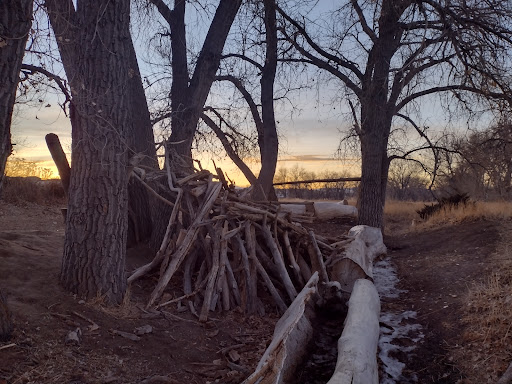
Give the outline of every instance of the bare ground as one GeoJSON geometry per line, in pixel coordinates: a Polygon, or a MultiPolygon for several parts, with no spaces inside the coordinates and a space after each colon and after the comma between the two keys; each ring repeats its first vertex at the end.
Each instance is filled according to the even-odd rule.
{"type": "MultiPolygon", "coordinates": [[[[174,306],[159,316],[141,310],[154,282],[150,278],[142,280],[132,288],[130,302],[114,310],[102,307],[101,301],[85,303],[62,290],[58,284],[64,229],[59,208],[34,205],[16,206],[0,201],[0,284],[7,291],[9,302],[15,317],[16,327],[12,341],[0,345],[0,384],[11,383],[240,383],[257,362],[272,334],[277,316],[270,306],[265,317],[248,317],[236,311],[225,314],[215,313],[209,322],[201,325],[192,315],[174,306]],[[134,333],[135,329],[150,324],[153,332],[141,335],[139,340],[134,341],[119,335],[118,331],[134,333]],[[65,343],[66,334],[80,327],[82,334],[79,345],[65,343]]],[[[461,320],[462,298],[471,282],[483,279],[491,267],[489,261],[499,239],[497,222],[478,220],[432,229],[385,237],[391,258],[401,279],[399,288],[409,291],[399,298],[383,301],[383,310],[405,311],[414,310],[425,335],[411,356],[402,356],[407,362],[405,377],[417,376],[419,383],[458,383],[464,376],[453,360],[451,352],[460,342],[464,326],[461,320]]],[[[345,219],[314,224],[315,230],[334,238],[353,224],[345,219]]],[[[145,263],[150,256],[141,250],[131,250],[128,260],[129,268],[145,263]]],[[[182,295],[178,286],[168,290],[169,297],[182,295]]]]}

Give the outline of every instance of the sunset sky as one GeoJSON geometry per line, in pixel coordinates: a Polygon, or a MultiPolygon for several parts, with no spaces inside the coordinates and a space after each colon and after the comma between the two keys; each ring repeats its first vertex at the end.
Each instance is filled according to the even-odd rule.
{"type": "MultiPolygon", "coordinates": [[[[326,82],[314,82],[318,88],[300,92],[297,96],[293,95],[294,108],[299,112],[292,113],[276,105],[276,112],[280,137],[280,154],[278,168],[292,168],[297,164],[309,171],[313,171],[319,174],[327,170],[338,171],[347,171],[355,175],[359,173],[359,163],[355,160],[342,162],[334,157],[343,133],[339,132],[351,125],[350,118],[340,110],[340,88],[339,79],[326,82]]],[[[46,95],[40,105],[18,105],[13,121],[12,133],[14,143],[19,143],[15,147],[15,157],[38,162],[40,166],[54,170],[54,176],[58,175],[44,140],[46,134],[52,132],[59,136],[65,152],[69,155],[71,147],[71,133],[70,122],[57,104],[55,95],[46,95]]],[[[429,104],[422,101],[421,112],[417,123],[428,125],[432,128],[443,127],[446,123],[436,102],[429,104]]],[[[143,31],[137,30],[139,35],[133,35],[138,52],[142,75],[150,74],[152,70],[148,63],[150,59],[143,31]]],[[[247,181],[228,158],[221,160],[215,159],[216,163],[240,186],[246,185],[247,181]]],[[[203,167],[213,169],[213,164],[207,154],[197,154],[197,158],[202,162],[203,167]]],[[[321,2],[317,10],[319,14],[337,6],[337,2],[321,2]]],[[[61,76],[66,76],[58,63],[52,71],[61,76]]],[[[315,78],[313,73],[307,75],[315,78]]]]}
{"type": "MultiPolygon", "coordinates": [[[[333,120],[320,120],[311,115],[287,121],[280,118],[281,152],[278,168],[284,167],[291,168],[297,164],[309,171],[319,173],[329,170],[339,171],[348,169],[352,172],[357,172],[353,165],[345,165],[334,157],[339,141],[340,135],[338,128],[342,126],[340,122],[333,120]]],[[[44,137],[48,133],[52,132],[58,135],[65,151],[69,157],[71,145],[71,130],[69,121],[57,104],[50,102],[51,106],[46,108],[47,100],[39,107],[19,106],[13,120],[12,134],[14,143],[19,143],[15,148],[15,156],[26,160],[39,162],[40,166],[54,170],[54,177],[58,174],[45,143],[44,137]]],[[[214,160],[235,182],[242,187],[248,183],[243,176],[227,157],[225,160],[214,160]]],[[[206,154],[198,156],[203,166],[209,168],[213,167],[210,157],[206,154]]]]}

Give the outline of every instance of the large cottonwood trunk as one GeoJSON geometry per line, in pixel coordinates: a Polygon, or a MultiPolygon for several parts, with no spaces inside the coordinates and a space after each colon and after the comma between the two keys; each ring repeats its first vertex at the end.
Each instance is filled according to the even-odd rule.
{"type": "Polygon", "coordinates": [[[361,139],[361,152],[362,156],[361,171],[361,182],[359,191],[358,214],[358,223],[374,227],[381,228],[383,223],[383,212],[385,200],[388,164],[386,147],[387,143],[380,135],[374,134],[365,134],[361,139]]]}
{"type": "MultiPolygon", "coordinates": [[[[146,97],[133,43],[131,37],[126,43],[126,47],[128,55],[128,68],[129,86],[130,106],[132,117],[131,132],[127,132],[128,142],[130,149],[130,156],[137,154],[143,156],[139,164],[148,167],[158,169],[158,164],[154,137],[151,120],[146,97]]],[[[148,191],[142,183],[135,178],[131,178],[128,185],[129,195],[129,208],[130,218],[128,230],[128,246],[137,243],[150,241],[153,228],[153,224],[152,215],[154,212],[151,207],[156,203],[156,199],[150,196],[148,191]]]]}
{"type": "MultiPolygon", "coordinates": [[[[121,41],[124,45],[123,50],[126,54],[128,69],[128,84],[132,121],[126,133],[129,157],[139,153],[143,155],[139,164],[154,168],[158,167],[155,145],[151,120],[137,59],[131,36],[121,41]]],[[[46,0],[46,5],[50,21],[56,37],[59,50],[65,71],[70,84],[75,84],[76,73],[78,66],[78,51],[79,38],[81,33],[77,19],[77,13],[71,0],[46,0]]],[[[152,229],[151,206],[152,202],[145,187],[135,180],[131,180],[129,184],[129,205],[130,215],[128,240],[130,244],[149,240],[152,229]]]]}
{"type": "Polygon", "coordinates": [[[81,87],[72,87],[71,119],[72,123],[72,167],[63,261],[60,277],[61,282],[65,288],[85,298],[102,296],[107,303],[121,303],[126,288],[125,259],[128,218],[128,162],[127,133],[131,131],[132,118],[129,80],[130,76],[126,43],[129,38],[129,0],[109,1],[78,2],[76,18],[80,28],[80,35],[77,40],[78,56],[75,81],[81,87]]]}
{"type": "Polygon", "coordinates": [[[26,43],[32,23],[32,14],[33,0],[2,0],[0,3],[0,118],[0,194],[2,187],[7,159],[12,151],[11,136],[10,129],[19,76],[26,43]]]}
{"type": "Polygon", "coordinates": [[[400,45],[399,21],[403,5],[389,0],[383,2],[381,16],[379,20],[379,38],[370,52],[366,71],[363,80],[361,103],[361,125],[360,139],[362,160],[361,179],[359,194],[359,210],[358,223],[381,228],[383,223],[383,215],[389,166],[387,154],[387,147],[395,105],[388,101],[390,69],[391,59],[400,45]]]}

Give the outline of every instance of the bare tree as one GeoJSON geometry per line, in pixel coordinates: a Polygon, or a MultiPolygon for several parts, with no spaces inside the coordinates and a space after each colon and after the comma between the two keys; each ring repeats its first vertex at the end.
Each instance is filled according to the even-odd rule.
{"type": "MultiPolygon", "coordinates": [[[[2,189],[7,158],[12,153],[11,135],[10,130],[13,110],[25,46],[31,28],[33,0],[7,0],[0,3],[0,85],[0,131],[0,194],[2,189]]],[[[13,327],[12,319],[4,295],[0,289],[0,340],[5,340],[10,338],[13,327]]]]}
{"type": "Polygon", "coordinates": [[[170,111],[163,111],[153,120],[156,123],[166,119],[170,119],[171,134],[167,143],[170,154],[174,154],[173,166],[178,171],[190,171],[192,167],[192,146],[198,123],[220,63],[222,53],[229,31],[241,5],[241,0],[220,0],[201,49],[195,61],[195,66],[189,78],[189,55],[185,25],[186,0],[175,0],[172,8],[163,0],[147,0],[155,6],[168,25],[168,31],[166,35],[171,37],[171,54],[169,58],[172,71],[172,80],[170,92],[170,111]]]}
{"type": "MultiPolygon", "coordinates": [[[[262,14],[262,24],[255,27],[265,38],[264,43],[256,39],[257,50],[261,57],[262,64],[255,58],[250,57],[243,47],[240,52],[224,54],[223,58],[226,62],[222,71],[215,79],[218,81],[230,83],[237,90],[244,100],[249,110],[256,131],[261,167],[257,177],[244,162],[240,153],[237,148],[245,148],[247,143],[239,143],[250,139],[236,131],[233,124],[229,122],[229,118],[212,107],[206,108],[212,117],[206,114],[202,114],[202,119],[216,134],[230,158],[240,169],[253,187],[252,198],[256,200],[277,200],[273,187],[273,181],[277,162],[279,146],[274,107],[274,85],[278,60],[278,43],[275,0],[265,0],[261,2],[257,2],[249,15],[258,18],[262,14]],[[246,83],[250,84],[248,70],[242,70],[238,75],[233,74],[233,68],[237,66],[233,61],[238,61],[238,67],[246,68],[247,64],[256,72],[255,79],[259,79],[259,103],[255,100],[257,96],[246,87],[246,83]],[[227,134],[222,130],[222,126],[230,130],[232,134],[227,134]],[[264,55],[260,53],[264,45],[264,55]]],[[[241,40],[245,40],[250,32],[245,30],[241,40]]]]}
{"type": "MultiPolygon", "coordinates": [[[[355,133],[359,139],[362,158],[359,223],[380,227],[382,223],[388,171],[390,162],[388,155],[388,141],[394,120],[408,116],[419,101],[429,95],[450,93],[470,107],[473,101],[468,95],[489,99],[510,99],[506,73],[510,72],[509,52],[512,44],[511,12],[508,2],[490,0],[482,2],[452,1],[448,2],[399,0],[384,0],[368,2],[349,0],[332,12],[332,23],[322,22],[314,23],[309,16],[300,12],[300,8],[291,11],[279,10],[288,23],[288,28],[283,31],[296,54],[288,60],[313,65],[339,80],[343,88],[343,97],[352,111],[355,133]]],[[[426,139],[428,135],[414,124],[418,134],[426,139]]]]}
{"type": "Polygon", "coordinates": [[[496,123],[481,131],[474,131],[466,137],[457,137],[453,139],[453,146],[458,153],[446,159],[445,171],[437,188],[446,193],[468,193],[472,198],[487,199],[503,199],[508,200],[512,198],[512,125],[508,117],[503,116],[496,123]]]}

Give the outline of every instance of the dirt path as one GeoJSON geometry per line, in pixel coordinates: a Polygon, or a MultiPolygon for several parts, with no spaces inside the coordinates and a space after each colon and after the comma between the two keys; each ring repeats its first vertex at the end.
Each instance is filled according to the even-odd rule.
{"type": "MultiPolygon", "coordinates": [[[[149,378],[154,378],[153,383],[238,383],[249,373],[243,370],[255,366],[271,335],[277,315],[271,310],[265,318],[243,316],[237,311],[218,315],[206,324],[200,324],[189,314],[171,306],[165,316],[141,312],[153,282],[144,279],[133,286],[131,304],[114,311],[104,309],[101,305],[81,302],[61,289],[58,284],[64,229],[59,208],[34,205],[14,206],[0,201],[0,284],[5,287],[15,316],[16,328],[12,342],[17,345],[0,351],[0,384],[13,383],[140,383],[149,378]],[[151,324],[152,332],[135,341],[121,337],[116,331],[133,333],[135,328],[151,324]],[[79,327],[83,333],[79,346],[64,343],[66,334],[79,327]],[[87,319],[98,325],[96,329],[87,319]]],[[[402,313],[408,311],[416,311],[414,322],[421,324],[423,336],[412,353],[397,356],[406,364],[401,383],[410,382],[414,376],[419,383],[456,383],[461,375],[450,359],[450,349],[458,343],[463,329],[460,320],[461,296],[466,292],[468,284],[483,278],[491,266],[488,261],[498,242],[498,224],[481,220],[435,229],[428,229],[403,235],[385,237],[390,259],[395,266],[400,279],[398,288],[409,291],[396,299],[383,299],[383,311],[402,313]]],[[[333,220],[313,225],[315,230],[335,238],[354,224],[349,220],[333,220]]],[[[147,255],[135,249],[127,261],[132,268],[147,261],[147,255]]],[[[177,297],[181,294],[180,286],[168,293],[177,297]]]]}
{"type": "Polygon", "coordinates": [[[397,299],[388,299],[382,303],[382,311],[399,312],[412,311],[416,312],[415,322],[421,324],[423,337],[411,354],[398,356],[406,365],[402,382],[410,382],[415,376],[418,383],[456,383],[463,377],[453,362],[451,350],[461,342],[463,326],[460,320],[462,300],[467,291],[468,286],[475,282],[482,281],[488,274],[492,266],[490,260],[499,240],[498,223],[484,220],[478,220],[435,229],[428,229],[399,236],[385,236],[385,242],[388,247],[388,254],[397,271],[400,281],[397,287],[406,291],[397,299]]]}
{"type": "MultiPolygon", "coordinates": [[[[0,345],[16,344],[8,348],[0,349],[0,384],[41,383],[47,384],[140,383],[144,382],[173,384],[240,383],[249,372],[247,367],[253,368],[266,347],[266,342],[272,334],[277,314],[270,311],[265,318],[244,316],[238,311],[217,314],[204,324],[199,322],[191,315],[172,305],[159,314],[145,313],[142,309],[154,283],[148,279],[133,284],[130,304],[114,310],[102,307],[100,303],[84,303],[62,289],[58,283],[64,233],[61,213],[59,207],[45,207],[31,204],[16,206],[0,202],[0,283],[5,290],[15,319],[15,330],[11,342],[0,345]],[[123,337],[117,331],[133,334],[138,327],[151,326],[151,332],[140,336],[135,340],[123,337]],[[81,331],[80,344],[65,343],[66,335],[77,328],[81,331]]],[[[127,263],[133,267],[148,261],[145,255],[138,250],[131,250],[127,263]]],[[[177,292],[169,291],[168,295],[181,296],[181,287],[173,287],[177,292]]]]}

